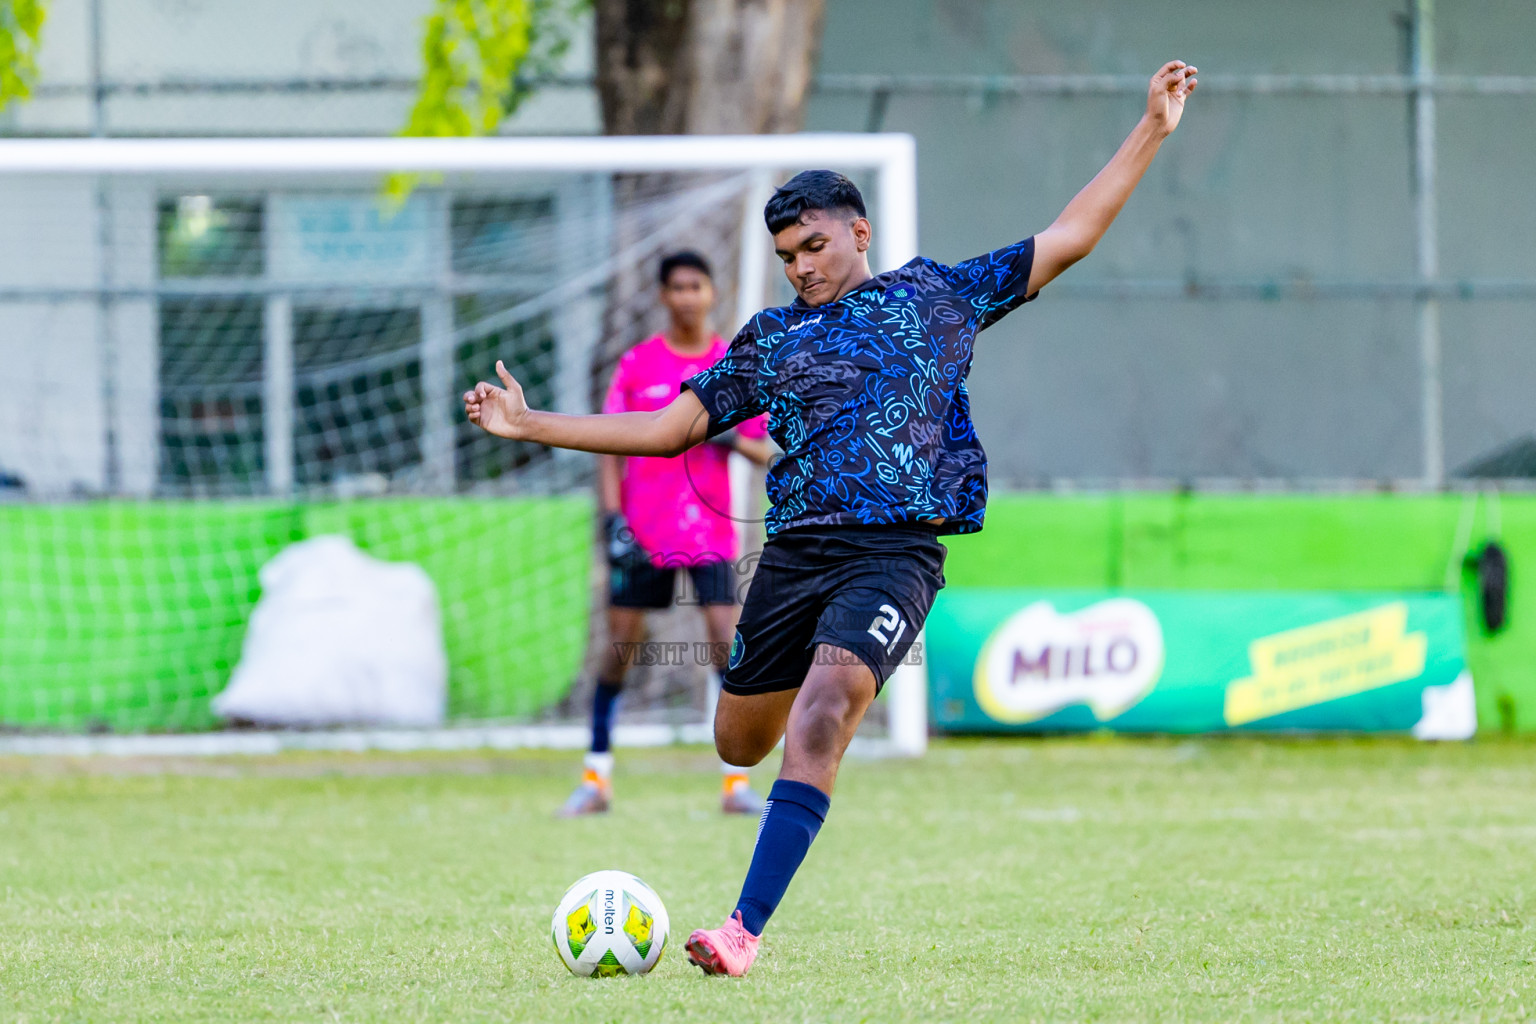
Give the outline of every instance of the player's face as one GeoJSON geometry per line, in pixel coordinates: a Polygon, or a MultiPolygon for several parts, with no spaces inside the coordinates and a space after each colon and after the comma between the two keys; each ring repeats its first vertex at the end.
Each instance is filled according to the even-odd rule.
{"type": "Polygon", "coordinates": [[[669,275],[666,283],[661,289],[661,300],[671,316],[673,323],[679,327],[691,329],[702,326],[714,302],[715,292],[710,277],[694,267],[675,267],[669,275]]]}
{"type": "Polygon", "coordinates": [[[867,253],[872,230],[867,219],[852,216],[846,211],[809,211],[797,222],[774,235],[775,250],[784,264],[786,276],[802,300],[809,306],[819,306],[836,300],[868,277],[867,253]]]}

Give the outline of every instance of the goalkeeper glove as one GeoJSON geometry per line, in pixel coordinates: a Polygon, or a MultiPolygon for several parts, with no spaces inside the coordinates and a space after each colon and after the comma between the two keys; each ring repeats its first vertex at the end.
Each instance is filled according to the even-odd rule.
{"type": "Polygon", "coordinates": [[[603,526],[609,561],[615,564],[641,557],[644,553],[636,541],[634,533],[622,512],[611,512],[604,515],[603,526]]]}

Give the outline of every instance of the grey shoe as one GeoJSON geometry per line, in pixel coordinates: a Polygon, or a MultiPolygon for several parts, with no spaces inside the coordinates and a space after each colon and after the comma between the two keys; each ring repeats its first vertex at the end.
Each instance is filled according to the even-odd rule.
{"type": "Polygon", "coordinates": [[[721,805],[722,813],[758,816],[762,814],[766,805],[765,799],[748,785],[741,784],[723,792],[721,805]]]}
{"type": "Polygon", "coordinates": [[[572,818],[609,812],[611,802],[611,785],[596,777],[594,773],[589,773],[557,812],[557,818],[572,818]]]}

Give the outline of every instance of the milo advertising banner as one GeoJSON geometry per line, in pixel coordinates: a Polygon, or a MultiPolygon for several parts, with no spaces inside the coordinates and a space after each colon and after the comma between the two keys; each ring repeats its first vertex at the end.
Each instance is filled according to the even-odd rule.
{"type": "Polygon", "coordinates": [[[1476,730],[1472,682],[1466,670],[1461,606],[1452,596],[1427,594],[1099,593],[954,588],[943,591],[927,621],[924,657],[929,674],[932,721],[942,730],[960,732],[1116,731],[1190,733],[1238,730],[1403,731],[1428,739],[1461,739],[1476,730]]]}

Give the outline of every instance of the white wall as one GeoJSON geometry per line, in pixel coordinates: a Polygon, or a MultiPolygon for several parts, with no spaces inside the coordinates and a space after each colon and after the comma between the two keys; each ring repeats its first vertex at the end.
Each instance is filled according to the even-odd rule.
{"type": "MultiPolygon", "coordinates": [[[[108,82],[247,80],[413,78],[419,74],[421,24],[431,5],[425,0],[263,0],[259,3],[236,3],[225,0],[101,0],[104,79],[108,82]]],[[[110,133],[199,135],[304,134],[376,135],[395,133],[403,125],[413,97],[408,89],[348,93],[113,96],[106,105],[110,133]]],[[[90,83],[88,0],[51,0],[40,63],[43,85],[82,86],[90,83]]],[[[593,133],[601,123],[593,89],[549,88],[529,102],[507,130],[518,133],[593,133]]],[[[41,96],[9,113],[0,129],[15,133],[89,134],[92,114],[85,96],[41,96]]],[[[566,68],[572,75],[589,73],[592,65],[591,30],[586,24],[577,28],[566,68]]]]}
{"type": "Polygon", "coordinates": [[[97,274],[93,185],[88,180],[12,180],[0,194],[0,293],[12,293],[0,299],[0,467],[20,474],[34,491],[52,494],[99,490],[105,479],[105,419],[101,396],[96,303],[80,292],[95,285],[97,274]],[[17,297],[17,290],[56,290],[52,297],[17,297]]]}
{"type": "MultiPolygon", "coordinates": [[[[112,302],[110,318],[105,327],[112,354],[109,365],[113,383],[112,424],[115,434],[116,492],[142,496],[152,493],[157,479],[159,368],[159,320],[156,300],[145,297],[122,297],[112,302]]],[[[107,278],[112,287],[147,292],[155,284],[157,259],[156,194],[150,183],[141,181],[117,181],[107,189],[111,262],[107,278]]]]}
{"type": "MultiPolygon", "coordinates": [[[[155,479],[157,369],[155,309],[150,297],[120,299],[104,311],[87,292],[100,284],[96,183],[88,178],[7,180],[0,194],[0,468],[20,474],[34,494],[97,493],[107,485],[109,418],[117,437],[119,491],[148,495],[155,479]],[[109,372],[113,383],[110,398],[106,384],[109,372]]],[[[105,281],[114,287],[147,288],[154,282],[154,199],[147,186],[116,184],[106,194],[114,261],[105,281]]]]}

